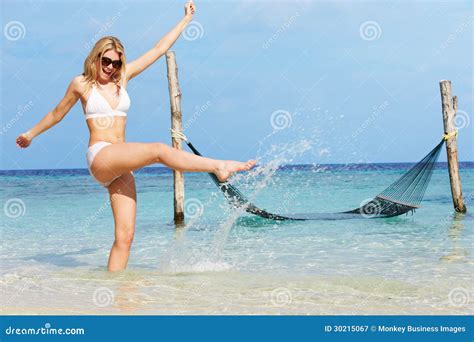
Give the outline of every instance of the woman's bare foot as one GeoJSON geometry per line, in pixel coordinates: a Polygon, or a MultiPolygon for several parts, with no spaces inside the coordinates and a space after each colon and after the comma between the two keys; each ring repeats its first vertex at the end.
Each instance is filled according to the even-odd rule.
{"type": "Polygon", "coordinates": [[[214,173],[221,182],[225,182],[233,173],[240,171],[247,171],[253,168],[256,164],[256,160],[249,160],[246,162],[240,162],[229,160],[225,161],[222,161],[217,169],[214,173]]]}

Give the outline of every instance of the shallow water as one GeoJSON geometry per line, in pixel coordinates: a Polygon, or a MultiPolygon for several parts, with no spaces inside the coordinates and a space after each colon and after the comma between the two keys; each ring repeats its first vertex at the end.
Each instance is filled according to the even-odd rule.
{"type": "MultiPolygon", "coordinates": [[[[453,215],[447,170],[441,164],[435,171],[421,207],[415,214],[386,219],[325,220],[300,222],[273,222],[230,209],[207,174],[186,174],[186,201],[187,226],[176,229],[172,223],[172,174],[164,169],[156,168],[137,171],[138,207],[136,233],[128,270],[119,274],[108,274],[105,267],[113,236],[113,220],[106,191],[91,180],[86,170],[24,171],[1,171],[0,182],[5,214],[1,222],[1,238],[0,309],[2,314],[337,314],[473,314],[473,214],[453,215]]],[[[336,212],[355,208],[384,189],[407,169],[407,164],[371,164],[360,166],[298,166],[267,170],[237,177],[236,185],[258,206],[279,214],[336,212]]],[[[462,164],[463,189],[469,210],[474,190],[474,164],[462,164]]]]}

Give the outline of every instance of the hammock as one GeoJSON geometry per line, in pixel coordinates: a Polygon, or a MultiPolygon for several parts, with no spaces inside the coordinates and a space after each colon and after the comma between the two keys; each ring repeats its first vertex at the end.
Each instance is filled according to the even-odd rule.
{"type": "MultiPolygon", "coordinates": [[[[434,167],[444,143],[450,136],[445,135],[439,144],[435,147],[421,160],[411,168],[397,180],[367,203],[360,207],[352,210],[336,213],[321,213],[301,214],[283,215],[275,214],[259,208],[252,203],[234,186],[226,182],[220,182],[215,174],[209,173],[210,177],[223,193],[230,205],[236,208],[245,208],[246,212],[268,219],[281,221],[288,220],[328,220],[358,218],[382,218],[397,216],[411,212],[413,213],[419,207],[431,178],[434,167]]],[[[201,156],[200,152],[191,143],[182,133],[172,130],[173,137],[184,140],[189,148],[197,155],[201,156]]]]}

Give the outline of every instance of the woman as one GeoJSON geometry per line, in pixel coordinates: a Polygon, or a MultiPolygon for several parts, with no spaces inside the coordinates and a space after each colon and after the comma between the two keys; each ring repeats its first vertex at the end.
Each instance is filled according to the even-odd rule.
{"type": "Polygon", "coordinates": [[[114,37],[104,37],[97,42],[84,62],[84,73],[74,78],[70,84],[64,97],[55,108],[30,130],[18,136],[16,140],[17,145],[22,148],[28,147],[34,138],[60,122],[79,99],[84,111],[86,122],[90,132],[89,147],[86,154],[89,171],[96,181],[108,189],[115,225],[115,239],[109,256],[108,265],[109,271],[125,270],[127,264],[134,234],[136,214],[136,191],[133,171],[154,163],[161,163],[175,170],[191,172],[212,172],[223,182],[235,172],[252,169],[256,161],[250,160],[245,163],[233,161],[215,160],[201,157],[173,148],[161,143],[125,143],[126,113],[130,105],[130,100],[126,91],[127,82],[142,72],[164,54],[174,43],[191,20],[196,8],[191,0],[185,5],[185,17],[150,50],[134,61],[126,63],[124,49],[120,41],[114,37]]]}

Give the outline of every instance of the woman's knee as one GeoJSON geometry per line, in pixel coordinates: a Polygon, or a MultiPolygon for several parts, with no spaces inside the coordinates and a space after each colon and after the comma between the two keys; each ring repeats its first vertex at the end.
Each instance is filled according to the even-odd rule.
{"type": "Polygon", "coordinates": [[[134,226],[129,225],[131,226],[126,226],[116,227],[116,228],[119,232],[116,234],[114,243],[119,247],[121,248],[125,248],[129,249],[131,246],[133,242],[134,234],[134,226]]]}
{"type": "Polygon", "coordinates": [[[160,163],[163,154],[169,147],[169,146],[163,143],[157,142],[155,143],[151,143],[152,148],[153,152],[154,160],[156,163],[160,163]]]}

